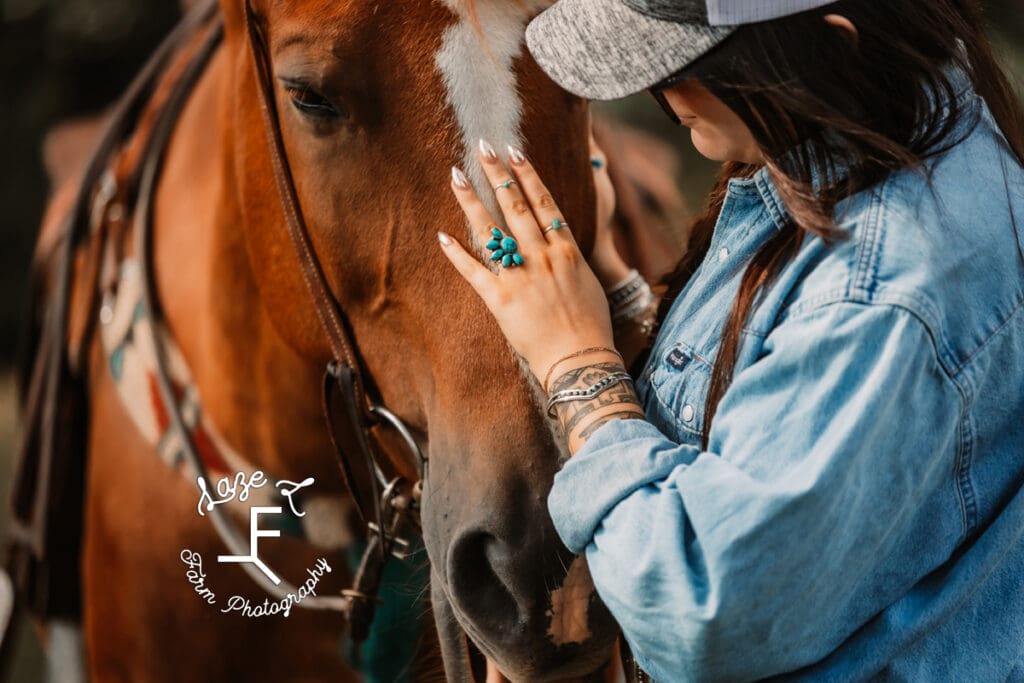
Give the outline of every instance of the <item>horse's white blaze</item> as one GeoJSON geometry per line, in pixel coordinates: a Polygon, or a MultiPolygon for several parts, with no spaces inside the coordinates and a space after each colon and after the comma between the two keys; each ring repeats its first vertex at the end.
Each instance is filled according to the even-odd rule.
{"type": "MultiPolygon", "coordinates": [[[[524,51],[524,33],[527,22],[536,12],[550,5],[552,0],[438,0],[458,16],[458,20],[445,31],[435,62],[443,78],[448,101],[454,112],[461,134],[461,167],[498,224],[506,228],[491,184],[487,179],[478,160],[477,149],[480,138],[489,141],[504,159],[508,144],[523,149],[521,133],[522,107],[513,61],[524,51]],[[468,5],[473,2],[477,20],[475,25],[468,5]]],[[[560,430],[549,420],[552,436],[563,457],[569,457],[568,447],[560,430]]],[[[547,398],[538,382],[533,381],[534,399],[538,406],[544,406],[547,398]]],[[[470,231],[476,249],[482,259],[489,256],[474,232],[470,231]]],[[[533,375],[520,357],[520,369],[529,378],[533,375]]]]}
{"type": "Polygon", "coordinates": [[[520,130],[522,109],[513,62],[523,51],[523,33],[531,13],[511,0],[476,0],[475,7],[478,24],[474,24],[465,0],[440,0],[458,15],[458,20],[445,31],[441,48],[434,59],[443,77],[449,103],[453,110],[460,129],[463,144],[461,167],[489,209],[503,227],[494,194],[478,160],[477,147],[479,139],[488,140],[503,157],[507,145],[522,146],[520,130]]]}

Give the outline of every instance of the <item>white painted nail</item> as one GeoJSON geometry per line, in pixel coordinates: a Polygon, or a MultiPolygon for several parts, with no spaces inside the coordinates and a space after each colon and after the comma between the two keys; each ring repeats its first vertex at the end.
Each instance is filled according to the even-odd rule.
{"type": "Polygon", "coordinates": [[[463,172],[458,168],[453,166],[451,170],[452,180],[455,185],[461,189],[466,189],[470,186],[468,180],[463,172]]]}
{"type": "Polygon", "coordinates": [[[524,155],[520,150],[510,144],[507,148],[509,157],[512,163],[519,164],[525,162],[526,159],[524,155]]]}
{"type": "Polygon", "coordinates": [[[442,245],[449,246],[452,242],[451,238],[445,233],[439,231],[437,234],[438,238],[442,245]]]}
{"type": "Polygon", "coordinates": [[[483,139],[479,139],[479,149],[482,154],[489,160],[493,160],[497,159],[497,154],[495,150],[491,144],[483,139]]]}

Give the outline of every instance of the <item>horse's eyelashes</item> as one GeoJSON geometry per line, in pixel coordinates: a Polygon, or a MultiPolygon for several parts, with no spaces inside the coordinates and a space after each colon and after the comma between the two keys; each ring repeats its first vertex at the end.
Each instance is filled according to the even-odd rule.
{"type": "Polygon", "coordinates": [[[309,86],[304,84],[286,84],[285,87],[296,109],[302,114],[311,118],[322,120],[334,120],[343,118],[347,115],[343,108],[309,86]]]}

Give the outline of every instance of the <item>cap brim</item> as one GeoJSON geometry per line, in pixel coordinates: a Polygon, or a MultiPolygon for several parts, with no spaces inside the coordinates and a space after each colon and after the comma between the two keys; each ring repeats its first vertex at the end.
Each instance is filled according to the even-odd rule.
{"type": "Polygon", "coordinates": [[[620,0],[560,0],[532,20],[526,31],[527,47],[542,69],[564,89],[580,97],[601,100],[617,99],[646,89],[686,66],[723,40],[735,30],[733,26],[708,26],[660,20],[631,9],[620,0]]]}

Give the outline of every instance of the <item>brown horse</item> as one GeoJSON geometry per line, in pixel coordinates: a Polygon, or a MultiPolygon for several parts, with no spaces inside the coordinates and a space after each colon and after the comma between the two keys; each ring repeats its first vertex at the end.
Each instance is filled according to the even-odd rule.
{"type": "MultiPolygon", "coordinates": [[[[252,0],[268,45],[280,125],[298,196],[319,262],[383,402],[407,423],[431,463],[422,498],[422,532],[430,563],[433,605],[449,670],[467,651],[462,633],[514,680],[548,680],[590,673],[608,660],[617,629],[594,593],[583,561],[562,548],[546,512],[545,495],[566,451],[554,424],[544,416],[542,393],[474,293],[436,251],[433,234],[442,228],[472,243],[457,204],[445,193],[450,166],[460,165],[488,197],[473,150],[479,137],[525,149],[572,221],[584,254],[592,247],[593,189],[589,179],[586,106],[549,82],[522,47],[524,23],[545,3],[504,0],[418,0],[366,2],[252,0]]],[[[271,168],[242,0],[220,0],[226,34],[175,126],[154,198],[154,283],[166,325],[195,388],[210,440],[278,480],[314,479],[317,494],[338,500],[345,494],[322,419],[317,385],[331,356],[287,235],[271,168]]],[[[178,559],[185,548],[206,558],[204,584],[218,594],[264,598],[239,567],[212,561],[225,550],[207,518],[197,515],[197,485],[165,463],[140,424],[161,418],[118,381],[109,346],[99,333],[89,338],[85,369],[90,407],[83,565],[83,627],[90,676],[96,681],[227,680],[244,675],[269,680],[347,680],[354,676],[338,653],[345,625],[338,615],[293,610],[290,616],[250,618],[213,609],[178,559]]],[[[316,545],[284,537],[260,541],[259,554],[275,570],[296,583],[327,552],[316,545]]],[[[40,261],[52,246],[74,189],[71,182],[55,195],[40,242],[40,261]]],[[[415,477],[392,434],[376,434],[397,469],[415,477]]],[[[325,578],[320,591],[335,592],[347,585],[343,570],[325,578]]],[[[74,300],[87,300],[88,278],[78,278],[74,300]]],[[[120,250],[132,257],[134,247],[127,232],[120,250]]],[[[97,315],[78,307],[76,317],[97,315]]]]}

